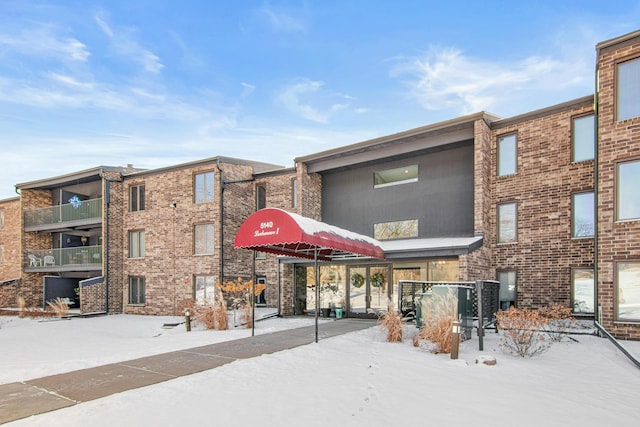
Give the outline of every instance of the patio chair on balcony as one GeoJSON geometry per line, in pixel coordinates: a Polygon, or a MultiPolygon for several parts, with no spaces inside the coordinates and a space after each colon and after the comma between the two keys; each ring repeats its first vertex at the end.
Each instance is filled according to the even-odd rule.
{"type": "Polygon", "coordinates": [[[35,267],[42,266],[42,259],[32,254],[28,254],[29,262],[29,266],[31,267],[35,267]]]}
{"type": "Polygon", "coordinates": [[[55,258],[51,255],[47,255],[43,257],[44,263],[42,264],[46,267],[47,266],[55,266],[55,258]]]}

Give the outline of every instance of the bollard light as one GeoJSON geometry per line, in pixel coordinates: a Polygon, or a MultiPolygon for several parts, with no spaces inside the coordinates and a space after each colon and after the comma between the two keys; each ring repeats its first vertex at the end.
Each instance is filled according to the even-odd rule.
{"type": "Polygon", "coordinates": [[[460,322],[456,320],[452,324],[451,359],[458,359],[459,346],[460,340],[460,333],[461,329],[460,326],[460,322]]]}

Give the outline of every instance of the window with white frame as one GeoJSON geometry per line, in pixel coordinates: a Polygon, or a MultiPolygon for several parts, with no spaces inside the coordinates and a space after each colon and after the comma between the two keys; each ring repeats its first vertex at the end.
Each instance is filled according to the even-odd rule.
{"type": "Polygon", "coordinates": [[[576,314],[594,314],[594,309],[595,294],[594,287],[594,269],[590,268],[577,268],[572,270],[572,302],[573,312],[576,314]]]}
{"type": "Polygon", "coordinates": [[[374,188],[379,188],[416,182],[418,181],[418,164],[374,172],[374,188]]]}
{"type": "Polygon", "coordinates": [[[517,205],[515,202],[499,204],[497,208],[497,239],[498,243],[513,243],[517,241],[517,205]]]}
{"type": "Polygon", "coordinates": [[[623,220],[640,219],[640,193],[638,190],[638,185],[640,182],[640,159],[634,161],[622,162],[617,164],[616,182],[616,220],[623,220]]]}
{"type": "Polygon", "coordinates": [[[298,204],[298,180],[295,178],[291,180],[291,198],[292,196],[291,207],[293,208],[297,208],[298,204]]]}
{"type": "Polygon", "coordinates": [[[631,321],[636,322],[640,321],[640,261],[633,261],[629,262],[621,262],[617,263],[616,274],[616,302],[617,308],[616,319],[620,321],[631,321]]]}
{"type": "Polygon", "coordinates": [[[145,304],[146,300],[145,295],[145,278],[138,276],[129,276],[129,304],[134,305],[138,305],[145,304]]]}
{"type": "Polygon", "coordinates": [[[214,172],[207,172],[194,175],[194,200],[196,204],[211,202],[214,200],[214,172]]]}
{"type": "Polygon", "coordinates": [[[506,310],[510,307],[516,305],[517,299],[516,276],[516,270],[502,270],[497,272],[497,278],[500,285],[499,293],[500,307],[501,310],[506,310]]]}
{"type": "Polygon", "coordinates": [[[141,211],[145,210],[145,185],[138,185],[136,186],[131,186],[129,192],[129,207],[131,212],[141,211]]]}
{"type": "Polygon", "coordinates": [[[595,151],[595,115],[586,115],[588,116],[575,117],[572,121],[572,161],[577,162],[594,159],[595,151]]]}
{"type": "Polygon", "coordinates": [[[617,66],[616,105],[617,120],[624,120],[634,118],[640,116],[640,58],[620,63],[617,66]]]}
{"type": "Polygon", "coordinates": [[[581,193],[574,193],[572,196],[572,237],[590,237],[594,236],[595,226],[595,217],[594,194],[593,192],[585,192],[581,193]]]}
{"type": "Polygon", "coordinates": [[[195,275],[194,294],[195,299],[199,304],[213,303],[215,296],[215,277],[210,275],[195,275]]]}
{"type": "Polygon", "coordinates": [[[509,134],[498,138],[498,176],[502,176],[514,174],[517,172],[517,138],[516,134],[509,134]]]}
{"type": "Polygon", "coordinates": [[[129,231],[129,258],[141,258],[145,256],[145,231],[129,231]]]}
{"type": "Polygon", "coordinates": [[[199,255],[209,255],[214,253],[214,226],[211,222],[206,224],[198,224],[194,226],[194,254],[199,255]]]}

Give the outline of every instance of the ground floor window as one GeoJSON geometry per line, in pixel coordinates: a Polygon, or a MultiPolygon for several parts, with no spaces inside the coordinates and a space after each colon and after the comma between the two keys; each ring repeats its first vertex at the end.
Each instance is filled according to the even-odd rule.
{"type": "Polygon", "coordinates": [[[594,314],[594,270],[577,268],[572,270],[572,302],[573,312],[576,314],[594,314]]]}
{"type": "Polygon", "coordinates": [[[129,304],[145,304],[145,277],[138,277],[130,276],[129,279],[129,304]]]}
{"type": "Polygon", "coordinates": [[[208,275],[202,275],[198,276],[195,276],[194,287],[194,298],[198,304],[213,303],[214,299],[215,292],[215,277],[208,275]]]}
{"type": "Polygon", "coordinates": [[[516,290],[516,270],[503,270],[497,272],[497,278],[500,283],[499,299],[500,299],[500,310],[506,310],[510,307],[516,305],[516,299],[517,295],[516,290]]]}
{"type": "Polygon", "coordinates": [[[632,262],[621,262],[617,264],[616,276],[616,286],[617,320],[624,321],[640,321],[640,261],[632,262]]]}

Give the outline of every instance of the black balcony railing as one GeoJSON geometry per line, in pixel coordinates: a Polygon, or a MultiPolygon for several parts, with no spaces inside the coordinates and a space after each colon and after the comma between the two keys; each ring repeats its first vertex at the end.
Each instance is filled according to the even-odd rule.
{"type": "Polygon", "coordinates": [[[25,269],[40,271],[56,271],[62,269],[68,270],[79,269],[100,269],[102,264],[102,245],[94,246],[83,246],[67,248],[29,251],[25,254],[23,264],[25,269]]]}
{"type": "Polygon", "coordinates": [[[89,221],[87,222],[99,221],[102,215],[102,198],[89,200],[55,206],[44,208],[34,209],[25,211],[24,216],[24,225],[25,229],[53,224],[89,221]]]}

